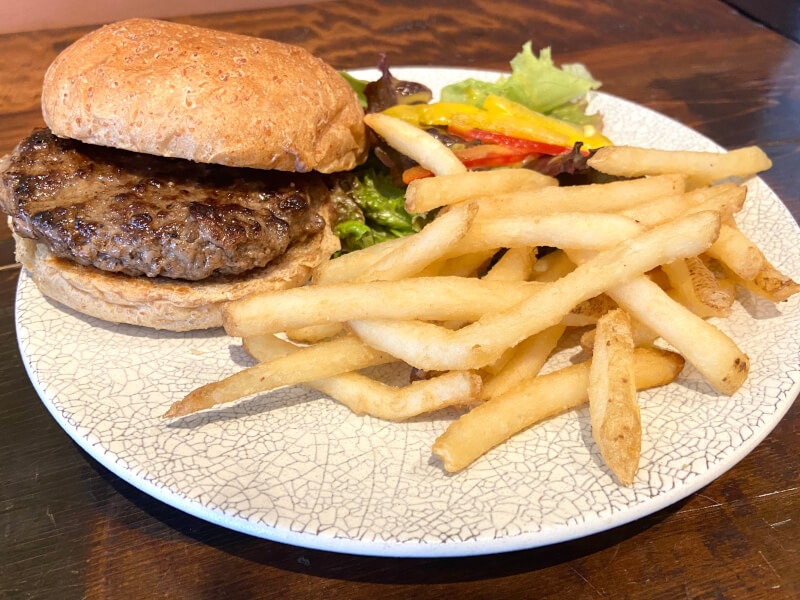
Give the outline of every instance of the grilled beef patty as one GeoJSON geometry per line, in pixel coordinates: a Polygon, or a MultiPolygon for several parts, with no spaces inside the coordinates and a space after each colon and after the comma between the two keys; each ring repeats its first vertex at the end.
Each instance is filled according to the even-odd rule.
{"type": "Polygon", "coordinates": [[[0,207],[11,216],[16,233],[47,245],[55,256],[70,259],[80,264],[134,276],[144,275],[197,280],[216,274],[238,274],[255,267],[262,267],[287,250],[288,246],[320,231],[326,224],[313,207],[328,191],[316,176],[234,168],[166,158],[92,145],[57,137],[46,129],[36,131],[16,147],[0,179],[0,207]]]}

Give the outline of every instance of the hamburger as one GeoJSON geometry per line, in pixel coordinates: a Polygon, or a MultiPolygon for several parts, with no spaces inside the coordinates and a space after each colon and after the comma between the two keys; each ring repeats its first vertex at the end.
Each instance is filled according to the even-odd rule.
{"type": "Polygon", "coordinates": [[[221,326],[220,305],[255,292],[302,285],[314,267],[340,247],[330,229],[331,209],[327,187],[319,174],[350,170],[364,160],[366,149],[363,111],[350,85],[329,65],[300,48],[267,40],[149,19],[130,19],[91,32],[63,51],[46,71],[42,92],[42,110],[47,129],[37,130],[0,163],[0,206],[8,215],[15,236],[17,256],[42,293],[82,313],[110,321],[181,331],[221,326]]]}

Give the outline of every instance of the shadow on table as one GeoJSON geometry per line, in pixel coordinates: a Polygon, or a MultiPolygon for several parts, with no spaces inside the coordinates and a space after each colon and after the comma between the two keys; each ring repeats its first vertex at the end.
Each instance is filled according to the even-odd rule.
{"type": "Polygon", "coordinates": [[[121,507],[116,503],[110,503],[108,510],[127,527],[138,530],[139,535],[186,543],[185,537],[247,561],[308,576],[356,582],[391,584],[442,584],[499,578],[546,568],[587,556],[625,541],[652,527],[680,509],[687,500],[627,525],[576,540],[534,549],[483,556],[452,558],[394,558],[359,556],[302,548],[261,539],[229,530],[184,513],[151,497],[128,484],[85,455],[87,462],[91,464],[100,478],[136,507],[121,507]],[[139,509],[167,528],[153,523],[145,524],[139,509]]]}

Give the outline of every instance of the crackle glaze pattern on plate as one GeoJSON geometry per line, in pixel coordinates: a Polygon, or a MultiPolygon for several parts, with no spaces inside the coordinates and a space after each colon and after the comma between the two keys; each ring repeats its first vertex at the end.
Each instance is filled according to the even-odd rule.
{"type": "MultiPolygon", "coordinates": [[[[800,389],[800,312],[797,298],[777,306],[745,293],[739,296],[732,318],[718,324],[752,357],[752,372],[744,387],[731,399],[717,394],[689,365],[671,386],[640,393],[644,439],[641,466],[635,483],[629,490],[616,484],[592,442],[587,409],[564,414],[520,434],[461,473],[449,475],[431,455],[430,445],[457,413],[448,411],[399,425],[358,415],[315,392],[289,387],[246,400],[234,406],[172,422],[159,419],[169,405],[195,387],[226,376],[251,363],[238,342],[219,330],[179,334],[106,323],[78,314],[42,297],[24,271],[18,285],[16,320],[21,353],[35,387],[56,420],[89,454],[122,478],[156,498],[203,519],[256,536],[307,547],[351,553],[392,556],[458,556],[524,549],[580,537],[637,519],[681,499],[725,472],[760,442],[787,411],[800,389]]],[[[591,107],[604,113],[608,135],[618,143],[702,150],[718,150],[714,143],[686,127],[638,105],[605,94],[595,94],[591,107]]],[[[781,269],[800,276],[800,230],[774,193],[761,180],[754,180],[740,225],[781,269]]],[[[397,68],[397,77],[425,82],[433,88],[471,76],[493,80],[497,73],[451,69],[397,68]]],[[[577,350],[563,350],[551,368],[568,363],[577,350]]]]}

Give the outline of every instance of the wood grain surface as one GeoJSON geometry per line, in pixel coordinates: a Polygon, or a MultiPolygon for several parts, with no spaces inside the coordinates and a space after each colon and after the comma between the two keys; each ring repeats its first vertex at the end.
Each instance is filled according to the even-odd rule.
{"type": "MultiPolygon", "coordinates": [[[[12,317],[17,273],[8,231],[3,223],[0,236],[0,598],[433,598],[456,595],[472,598],[800,598],[800,435],[800,409],[796,403],[770,436],[733,469],[696,494],[656,514],[608,532],[545,548],[492,556],[455,559],[387,559],[350,556],[293,547],[241,535],[190,517],[139,492],[90,459],[62,432],[35,395],[18,355],[12,317]]],[[[719,0],[557,0],[533,2],[458,0],[349,0],[240,13],[180,18],[175,20],[299,44],[341,68],[373,66],[379,51],[387,51],[392,64],[457,66],[502,69],[526,39],[536,46],[551,46],[560,62],[583,61],[604,84],[604,90],[640,103],[680,120],[729,148],[759,143],[775,163],[765,177],[797,219],[800,209],[798,166],[800,157],[800,46],[743,16],[719,0]]],[[[42,74],[56,54],[89,28],[0,35],[0,154],[8,151],[40,121],[39,97],[42,74]]]]}

